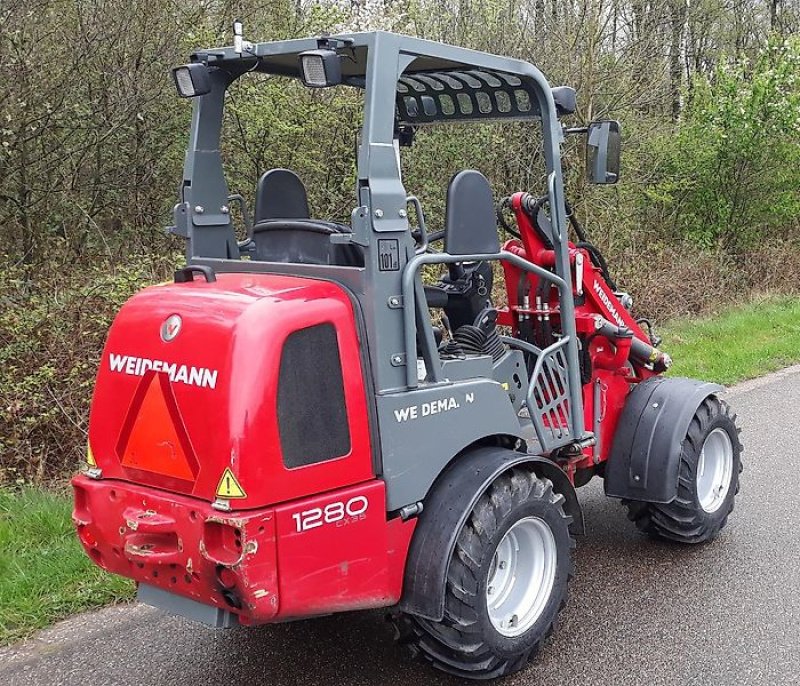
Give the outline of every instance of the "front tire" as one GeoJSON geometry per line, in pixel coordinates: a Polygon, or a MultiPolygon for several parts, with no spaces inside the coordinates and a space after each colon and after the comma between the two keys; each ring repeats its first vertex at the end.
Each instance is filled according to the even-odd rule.
{"type": "Polygon", "coordinates": [[[671,503],[665,504],[624,501],[628,511],[628,516],[640,530],[654,536],[683,543],[701,543],[713,539],[726,524],[734,505],[734,499],[739,490],[739,475],[742,470],[741,455],[742,448],[739,438],[740,429],[736,426],[736,418],[727,403],[714,396],[709,396],[700,405],[691,421],[682,449],[677,495],[671,503]]]}
{"type": "Polygon", "coordinates": [[[524,469],[515,468],[497,478],[478,501],[459,534],[449,567],[446,585],[444,618],[439,623],[404,613],[398,617],[400,638],[415,654],[439,669],[463,678],[490,679],[514,673],[524,667],[550,633],[567,596],[567,585],[573,571],[571,555],[575,544],[569,532],[571,518],[564,511],[564,497],[554,491],[552,483],[524,469]]]}

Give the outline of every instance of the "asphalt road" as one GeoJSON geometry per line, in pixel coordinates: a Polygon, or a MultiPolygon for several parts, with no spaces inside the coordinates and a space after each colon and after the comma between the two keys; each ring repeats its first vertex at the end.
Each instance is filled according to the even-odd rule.
{"type": "MultiPolygon", "coordinates": [[[[589,532],[577,542],[577,573],[560,627],[545,648],[526,670],[504,682],[509,685],[621,685],[776,686],[800,684],[800,474],[800,366],[732,389],[727,397],[740,416],[746,453],[741,492],[728,526],[714,543],[696,548],[653,542],[635,531],[618,503],[604,498],[600,482],[581,489],[589,532]]],[[[70,619],[15,647],[0,650],[0,683],[9,686],[105,685],[255,685],[286,686],[321,684],[378,686],[400,684],[453,685],[459,681],[405,660],[380,612],[358,613],[290,624],[215,632],[142,606],[111,608],[70,619]]]]}

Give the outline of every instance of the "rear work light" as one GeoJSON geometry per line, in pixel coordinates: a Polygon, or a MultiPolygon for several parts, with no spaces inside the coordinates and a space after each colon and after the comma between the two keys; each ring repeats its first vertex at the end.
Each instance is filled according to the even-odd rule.
{"type": "Polygon", "coordinates": [[[304,52],[299,55],[303,83],[308,87],[315,88],[323,88],[338,85],[342,78],[340,56],[332,49],[318,49],[304,52]]]}
{"type": "Polygon", "coordinates": [[[187,98],[191,98],[206,94],[210,92],[211,86],[207,67],[203,64],[197,63],[179,66],[173,69],[172,72],[178,94],[182,97],[187,98]]]}

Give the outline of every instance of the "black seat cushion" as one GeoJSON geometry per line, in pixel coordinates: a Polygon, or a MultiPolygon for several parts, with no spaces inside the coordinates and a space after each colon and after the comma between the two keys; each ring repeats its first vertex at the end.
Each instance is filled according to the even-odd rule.
{"type": "Polygon", "coordinates": [[[356,246],[331,243],[330,236],[336,233],[350,233],[350,227],[339,223],[320,220],[283,218],[260,221],[253,228],[253,240],[255,244],[255,253],[254,258],[261,261],[291,263],[334,265],[364,267],[363,253],[356,246]]]}

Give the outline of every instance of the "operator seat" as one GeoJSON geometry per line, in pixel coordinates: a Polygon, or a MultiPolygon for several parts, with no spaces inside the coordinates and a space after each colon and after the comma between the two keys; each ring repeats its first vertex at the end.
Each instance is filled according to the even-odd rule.
{"type": "Polygon", "coordinates": [[[306,189],[302,181],[292,170],[277,168],[265,172],[259,180],[256,192],[255,200],[254,223],[257,224],[265,220],[278,219],[310,219],[310,212],[306,189]]]}
{"type": "Polygon", "coordinates": [[[444,243],[445,251],[453,255],[466,255],[478,253],[497,253],[500,249],[494,200],[490,184],[484,175],[475,170],[462,170],[451,179],[447,192],[444,243]]]}
{"type": "MultiPolygon", "coordinates": [[[[492,190],[486,177],[476,170],[463,170],[452,177],[447,191],[444,238],[444,251],[452,255],[495,254],[501,250],[497,230],[495,208],[492,190]]],[[[443,276],[435,288],[446,295],[445,302],[441,304],[441,295],[426,292],[430,305],[443,307],[453,331],[467,324],[471,325],[490,303],[493,280],[492,264],[486,261],[467,261],[448,265],[448,273],[443,276]]]]}
{"type": "Polygon", "coordinates": [[[350,266],[364,266],[363,253],[357,246],[331,243],[330,236],[336,233],[350,233],[350,227],[334,222],[311,219],[306,189],[299,177],[289,169],[273,169],[263,174],[258,183],[256,194],[253,233],[256,260],[274,262],[350,266]]]}

